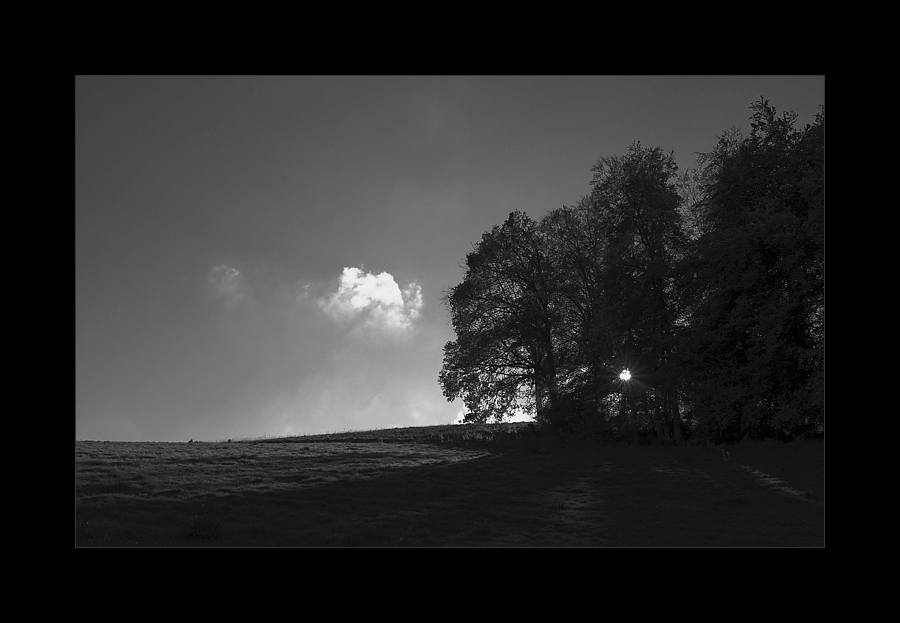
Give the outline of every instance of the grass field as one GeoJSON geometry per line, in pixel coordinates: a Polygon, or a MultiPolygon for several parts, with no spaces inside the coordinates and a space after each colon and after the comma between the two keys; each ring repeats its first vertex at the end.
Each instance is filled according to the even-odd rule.
{"type": "Polygon", "coordinates": [[[824,547],[824,442],[738,444],[724,449],[709,447],[612,446],[573,436],[533,434],[523,425],[426,427],[287,438],[204,443],[76,442],[75,481],[75,547],[272,547],[293,546],[326,547],[824,547]]]}

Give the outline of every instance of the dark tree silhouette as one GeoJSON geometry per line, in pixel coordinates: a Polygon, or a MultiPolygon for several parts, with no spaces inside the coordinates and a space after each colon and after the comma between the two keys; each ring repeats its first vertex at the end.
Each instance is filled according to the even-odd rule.
{"type": "Polygon", "coordinates": [[[760,437],[805,434],[820,429],[824,421],[824,107],[811,125],[796,130],[794,112],[777,116],[774,108],[763,98],[752,105],[751,136],[744,138],[735,130],[721,137],[714,151],[701,156],[704,176],[701,217],[703,234],[694,246],[690,260],[693,282],[689,287],[692,300],[691,330],[684,343],[686,376],[693,385],[694,412],[706,432],[717,441],[733,441],[745,436],[760,437]]]}
{"type": "Polygon", "coordinates": [[[716,442],[737,440],[744,436],[797,435],[822,430],[824,390],[824,107],[811,125],[797,131],[794,112],[780,116],[763,98],[752,105],[750,137],[733,128],[720,137],[714,151],[701,155],[698,168],[679,173],[672,153],[634,143],[623,156],[602,157],[594,164],[591,192],[574,206],[552,209],[539,222],[518,211],[487,233],[466,257],[466,278],[443,295],[458,339],[446,343],[439,381],[448,400],[462,398],[468,410],[466,421],[500,420],[520,409],[533,412],[539,421],[594,432],[611,422],[613,432],[636,440],[641,432],[680,442],[684,432],[716,442]],[[627,366],[635,377],[623,383],[617,376],[627,366]]]}
{"type": "Polygon", "coordinates": [[[678,373],[674,365],[674,322],[678,314],[674,297],[671,267],[684,251],[685,241],[680,210],[681,199],[677,191],[677,167],[672,153],[664,153],[660,148],[643,148],[636,142],[622,158],[603,158],[596,164],[591,200],[601,214],[609,244],[604,265],[604,291],[614,307],[622,345],[637,359],[632,366],[651,391],[645,399],[672,424],[675,440],[682,439],[678,404],[678,373]]]}
{"type": "Polygon", "coordinates": [[[466,274],[463,282],[444,293],[444,302],[449,310],[457,339],[444,346],[444,362],[439,379],[447,400],[462,398],[468,410],[466,421],[499,421],[520,409],[535,411],[542,414],[557,402],[557,357],[554,346],[558,317],[557,304],[551,266],[542,246],[537,224],[524,213],[514,211],[504,224],[483,235],[482,239],[466,257],[466,274]]]}

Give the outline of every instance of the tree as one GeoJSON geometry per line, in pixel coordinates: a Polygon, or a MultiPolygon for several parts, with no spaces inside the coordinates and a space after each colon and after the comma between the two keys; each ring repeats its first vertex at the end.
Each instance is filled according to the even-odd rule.
{"type": "Polygon", "coordinates": [[[695,242],[689,262],[696,277],[691,285],[691,332],[684,351],[690,354],[685,366],[693,387],[695,410],[708,432],[718,440],[735,440],[741,437],[805,433],[823,424],[824,310],[824,107],[816,117],[815,123],[801,130],[794,129],[796,114],[788,112],[779,116],[763,97],[752,105],[751,134],[745,138],[734,132],[720,138],[715,150],[700,157],[703,169],[702,234],[695,242]]]}
{"type": "Polygon", "coordinates": [[[609,397],[615,390],[613,380],[619,371],[614,371],[616,358],[610,323],[606,315],[608,310],[602,287],[602,269],[606,245],[598,213],[586,197],[575,205],[552,210],[541,219],[540,226],[548,255],[553,256],[558,305],[558,368],[561,386],[571,418],[576,421],[585,417],[596,420],[597,414],[608,414],[609,397]]]}
{"type": "Polygon", "coordinates": [[[595,173],[589,200],[606,242],[599,275],[606,308],[604,315],[606,330],[613,338],[613,347],[622,362],[629,367],[648,394],[644,398],[645,412],[660,413],[672,423],[675,440],[681,440],[678,388],[679,374],[675,364],[675,321],[678,315],[672,268],[684,252],[686,243],[681,210],[682,201],[678,191],[677,167],[673,155],[658,148],[645,148],[634,142],[624,157],[602,157],[592,169],[595,173]]]}
{"type": "Polygon", "coordinates": [[[557,359],[556,348],[559,325],[558,302],[554,287],[552,265],[544,250],[537,224],[524,213],[514,211],[504,223],[485,234],[466,259],[465,281],[445,292],[443,301],[449,310],[457,339],[444,346],[444,363],[438,379],[448,402],[461,397],[468,410],[466,421],[500,421],[520,409],[536,412],[539,418],[548,418],[559,406],[557,359]]]}

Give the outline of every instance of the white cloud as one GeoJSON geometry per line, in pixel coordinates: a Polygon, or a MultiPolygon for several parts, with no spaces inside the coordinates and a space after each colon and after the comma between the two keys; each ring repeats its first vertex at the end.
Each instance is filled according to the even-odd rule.
{"type": "Polygon", "coordinates": [[[212,286],[215,293],[219,296],[223,298],[229,303],[235,304],[244,301],[250,301],[250,296],[248,284],[242,273],[238,269],[222,264],[211,269],[209,276],[209,282],[212,286]]]}
{"type": "Polygon", "coordinates": [[[401,291],[393,276],[385,271],[377,275],[365,272],[357,268],[347,267],[343,271],[336,291],[318,300],[320,307],[334,320],[348,322],[359,322],[362,327],[396,333],[409,331],[418,317],[423,304],[421,287],[414,281],[401,291]]]}

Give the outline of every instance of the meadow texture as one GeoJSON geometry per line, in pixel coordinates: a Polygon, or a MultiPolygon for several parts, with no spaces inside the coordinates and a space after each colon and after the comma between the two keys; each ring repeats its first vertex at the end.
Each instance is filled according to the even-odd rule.
{"type": "Polygon", "coordinates": [[[75,547],[807,547],[824,547],[824,442],[814,441],[745,443],[729,446],[674,447],[613,445],[578,436],[534,433],[526,425],[425,427],[286,438],[190,443],[76,441],[75,500],[75,547]]]}

